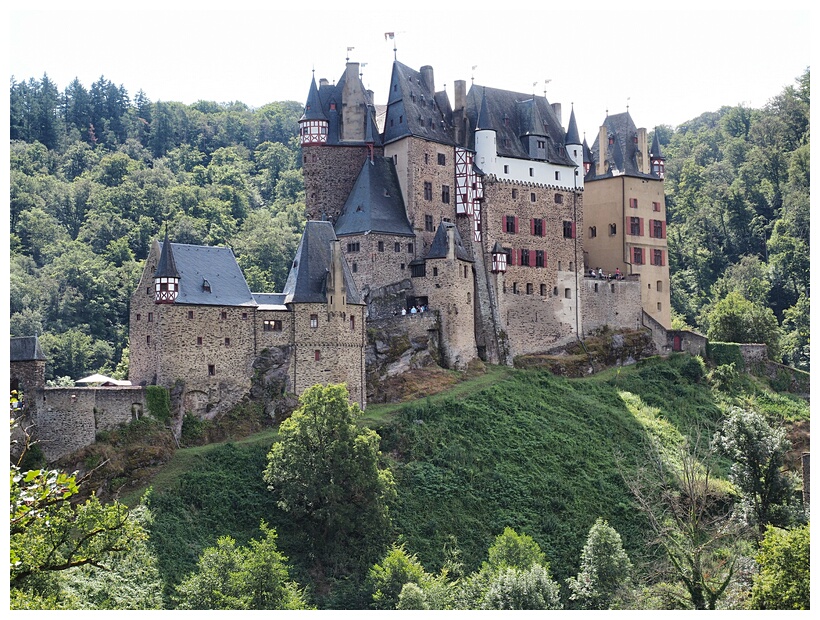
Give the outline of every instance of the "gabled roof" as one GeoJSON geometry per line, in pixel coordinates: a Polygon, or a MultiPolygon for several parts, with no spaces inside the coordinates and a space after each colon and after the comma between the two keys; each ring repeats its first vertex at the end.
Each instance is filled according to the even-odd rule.
{"type": "MultiPolygon", "coordinates": [[[[492,129],[496,131],[498,156],[530,159],[529,150],[522,144],[521,137],[527,135],[542,135],[547,137],[547,161],[561,165],[575,166],[574,162],[565,151],[561,154],[559,147],[564,146],[566,134],[554,110],[545,97],[536,96],[477,85],[473,85],[467,95],[466,114],[471,127],[479,129],[492,129]],[[481,111],[486,106],[486,117],[481,111]]],[[[475,134],[467,136],[467,148],[475,149],[475,134]]]]}
{"type": "MultiPolygon", "coordinates": [[[[331,245],[337,238],[331,223],[327,221],[307,221],[283,292],[285,303],[327,303],[327,281],[332,265],[332,254],[331,245]]],[[[348,304],[363,304],[353,280],[352,274],[346,260],[340,260],[343,272],[343,283],[348,304]]]]}
{"type": "Polygon", "coordinates": [[[455,242],[454,254],[457,259],[466,261],[473,262],[464,245],[457,228],[452,222],[448,222],[442,221],[439,225],[432,243],[424,259],[436,259],[447,258],[449,247],[449,238],[448,231],[452,229],[454,244],[455,242]]]}
{"type": "Polygon", "coordinates": [[[390,85],[390,91],[384,129],[384,142],[388,143],[408,136],[413,136],[448,145],[454,145],[452,119],[452,115],[446,93],[442,92],[437,93],[430,91],[420,73],[397,61],[394,61],[390,85]]]}
{"type": "MultiPolygon", "coordinates": [[[[174,303],[181,304],[240,306],[256,306],[255,302],[231,248],[170,243],[177,271],[179,275],[179,291],[174,303]]],[[[165,244],[160,244],[161,257],[165,244]]]]}
{"type": "Polygon", "coordinates": [[[339,236],[372,232],[411,236],[415,235],[408,220],[397,175],[391,158],[376,157],[372,160],[366,159],[353,188],[335,225],[335,232],[339,236]]]}
{"type": "Polygon", "coordinates": [[[613,176],[613,168],[623,175],[643,178],[658,179],[655,174],[640,172],[637,157],[639,149],[635,141],[637,134],[637,128],[628,112],[607,116],[603,124],[609,136],[615,138],[612,145],[607,144],[607,152],[601,154],[599,140],[595,140],[591,148],[593,162],[599,162],[601,157],[606,161],[610,162],[609,170],[603,175],[597,175],[597,165],[591,166],[585,180],[591,180],[613,176]]]}
{"type": "MultiPolygon", "coordinates": [[[[365,144],[365,142],[342,142],[341,137],[341,122],[340,111],[344,103],[343,98],[346,81],[346,71],[336,84],[322,84],[316,87],[315,78],[312,80],[304,114],[300,120],[326,120],[328,124],[327,145],[352,144],[365,144]]],[[[366,122],[371,126],[365,127],[364,135],[370,134],[375,145],[381,146],[381,138],[374,114],[368,114],[366,122]]],[[[361,83],[357,86],[364,91],[364,87],[361,83]]]]}
{"type": "Polygon", "coordinates": [[[26,337],[14,337],[10,338],[10,362],[36,361],[47,361],[46,357],[41,350],[37,336],[30,336],[26,337]]]}

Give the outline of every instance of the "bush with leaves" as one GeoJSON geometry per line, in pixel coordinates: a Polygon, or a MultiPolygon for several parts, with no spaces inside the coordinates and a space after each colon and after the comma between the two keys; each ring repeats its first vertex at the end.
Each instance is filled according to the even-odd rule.
{"type": "Polygon", "coordinates": [[[570,600],[578,601],[583,609],[609,609],[619,592],[628,586],[631,580],[632,564],[623,547],[620,534],[603,519],[599,517],[590,529],[581,557],[581,569],[576,577],[570,577],[567,581],[567,585],[571,592],[570,600]]]}
{"type": "Polygon", "coordinates": [[[810,606],[810,526],[806,525],[789,530],[784,530],[770,526],[766,530],[756,560],[760,568],[759,574],[753,579],[752,596],[752,607],[756,609],[781,610],[808,610],[810,606]]]}

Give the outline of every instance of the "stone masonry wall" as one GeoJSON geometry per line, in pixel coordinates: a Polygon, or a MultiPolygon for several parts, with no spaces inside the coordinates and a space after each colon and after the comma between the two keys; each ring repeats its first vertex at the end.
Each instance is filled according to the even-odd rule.
{"type": "Polygon", "coordinates": [[[114,429],[148,413],[144,389],[137,387],[101,387],[97,388],[46,388],[36,393],[36,407],[30,418],[34,426],[33,434],[48,462],[53,462],[64,456],[93,443],[99,431],[114,429]]]}
{"type": "MultiPolygon", "coordinates": [[[[302,150],[306,211],[308,219],[315,220],[329,219],[335,221],[342,209],[369,154],[368,148],[364,145],[350,146],[303,146],[302,150]]],[[[376,148],[373,153],[379,157],[382,153],[382,148],[376,148]]]]}
{"type": "Polygon", "coordinates": [[[631,276],[621,280],[601,280],[587,276],[583,278],[582,290],[582,306],[584,314],[584,335],[588,336],[605,326],[614,329],[628,329],[633,330],[640,327],[642,311],[641,300],[641,279],[636,276],[631,276]]]}
{"type": "Polygon", "coordinates": [[[367,296],[371,289],[384,286],[389,283],[398,282],[410,276],[410,263],[415,257],[415,241],[413,237],[373,233],[364,235],[355,235],[340,237],[342,252],[351,269],[356,286],[363,296],[367,296]]]}

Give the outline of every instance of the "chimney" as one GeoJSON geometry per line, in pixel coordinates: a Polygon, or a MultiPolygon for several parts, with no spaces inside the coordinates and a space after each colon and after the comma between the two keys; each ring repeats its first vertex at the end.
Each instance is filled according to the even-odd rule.
{"type": "Polygon", "coordinates": [[[559,124],[563,126],[562,121],[562,107],[561,103],[552,103],[551,106],[554,112],[557,117],[559,124]]]}
{"type": "Polygon", "coordinates": [[[605,126],[601,124],[599,131],[598,152],[598,161],[596,167],[596,175],[600,176],[606,174],[606,157],[608,153],[608,134],[605,126]]]}
{"type": "Polygon", "coordinates": [[[329,82],[326,78],[320,78],[319,83],[319,87],[326,86],[330,83],[329,82]]]}
{"type": "Polygon", "coordinates": [[[434,76],[433,67],[429,65],[421,67],[420,71],[422,79],[424,86],[428,89],[430,93],[435,94],[434,76]]]}
{"type": "Polygon", "coordinates": [[[344,311],[345,298],[344,281],[342,261],[341,243],[337,238],[331,242],[331,263],[328,276],[327,294],[329,295],[329,312],[344,311]]]}
{"type": "Polygon", "coordinates": [[[367,102],[372,105],[374,105],[374,91],[370,89],[369,89],[365,92],[367,92],[367,102]]]}
{"type": "Polygon", "coordinates": [[[466,106],[466,80],[454,80],[454,112],[458,112],[464,110],[466,106]]]}
{"type": "Polygon", "coordinates": [[[648,147],[647,131],[646,128],[639,128],[637,131],[638,142],[637,147],[641,155],[641,172],[649,174],[651,170],[648,147]]]}
{"type": "Polygon", "coordinates": [[[447,260],[455,260],[455,227],[452,225],[448,225],[446,230],[447,234],[448,247],[447,252],[447,260]]]}

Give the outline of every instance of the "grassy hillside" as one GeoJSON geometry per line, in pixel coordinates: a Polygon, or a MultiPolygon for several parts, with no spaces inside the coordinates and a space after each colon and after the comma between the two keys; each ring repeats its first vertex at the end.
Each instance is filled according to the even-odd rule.
{"type": "MultiPolygon", "coordinates": [[[[685,355],[663,360],[650,360],[583,379],[564,379],[539,370],[491,369],[487,375],[460,384],[456,391],[398,406],[373,408],[364,421],[382,435],[382,451],[393,467],[399,494],[392,512],[396,539],[405,542],[429,571],[437,571],[456,545],[467,573],[479,566],[495,536],[507,525],[533,537],[544,550],[559,582],[578,571],[579,555],[590,526],[600,515],[618,530],[633,561],[639,564],[648,554],[646,524],[633,505],[618,467],[630,469],[643,462],[648,440],[670,445],[697,430],[711,435],[722,415],[721,407],[731,402],[765,402],[769,415],[809,420],[806,401],[772,393],[749,378],[732,393],[711,389],[699,363],[685,355]]],[[[260,519],[277,528],[280,547],[291,559],[297,577],[320,606],[341,607],[337,585],[336,598],[327,598],[326,584],[311,584],[311,564],[298,547],[296,534],[276,506],[261,477],[272,436],[269,432],[263,440],[179,450],[166,475],[158,480],[150,501],[155,517],[151,534],[167,584],[174,584],[193,568],[199,551],[227,533],[242,543],[257,535],[260,519]]],[[[342,600],[356,607],[360,584],[347,583],[342,600]]]]}

